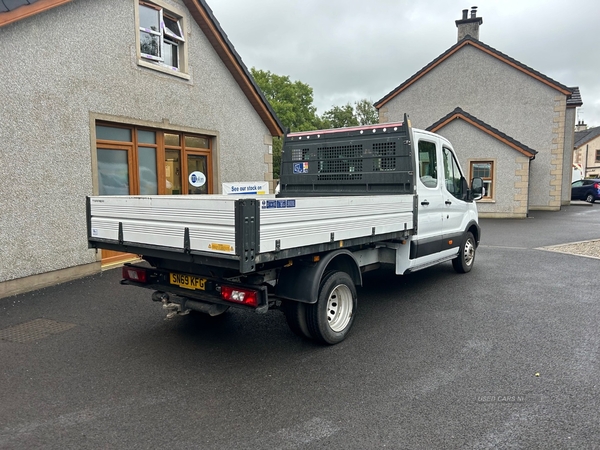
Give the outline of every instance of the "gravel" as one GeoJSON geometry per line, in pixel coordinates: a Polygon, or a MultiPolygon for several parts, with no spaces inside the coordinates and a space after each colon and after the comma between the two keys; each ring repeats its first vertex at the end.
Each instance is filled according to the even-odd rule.
{"type": "Polygon", "coordinates": [[[541,248],[548,251],[572,254],[587,257],[593,258],[600,259],[600,239],[594,240],[551,246],[541,248]]]}

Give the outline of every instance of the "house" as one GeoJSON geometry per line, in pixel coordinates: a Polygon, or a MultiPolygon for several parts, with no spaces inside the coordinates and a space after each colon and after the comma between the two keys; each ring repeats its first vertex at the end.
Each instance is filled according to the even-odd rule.
{"type": "Polygon", "coordinates": [[[583,122],[579,122],[576,126],[573,161],[580,169],[585,178],[600,178],[600,127],[588,128],[583,122]]]}
{"type": "Polygon", "coordinates": [[[486,196],[478,203],[481,217],[500,217],[523,218],[532,210],[558,210],[570,201],[570,190],[573,140],[576,108],[582,105],[579,89],[568,87],[529,67],[479,40],[479,29],[483,22],[474,6],[470,12],[464,9],[462,19],[456,21],[458,32],[457,43],[375,103],[381,122],[401,121],[404,113],[408,113],[414,126],[436,132],[448,138],[457,150],[462,168],[469,179],[476,176],[482,177],[487,188],[486,196]]]}
{"type": "Polygon", "coordinates": [[[132,256],[107,253],[98,254],[86,247],[86,196],[94,194],[193,194],[220,193],[223,182],[264,181],[272,183],[272,137],[283,135],[283,127],[204,0],[6,0],[0,3],[0,51],[2,58],[0,93],[0,288],[0,297],[99,272],[102,265],[132,256]],[[187,178],[194,171],[198,176],[194,187],[187,178]]]}

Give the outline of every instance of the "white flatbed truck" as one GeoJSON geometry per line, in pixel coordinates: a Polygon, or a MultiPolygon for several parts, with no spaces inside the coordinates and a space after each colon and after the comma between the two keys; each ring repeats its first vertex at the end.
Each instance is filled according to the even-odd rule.
{"type": "Polygon", "coordinates": [[[121,283],[155,290],[151,299],[162,302],[171,316],[197,311],[212,316],[221,315],[231,306],[263,312],[281,308],[290,327],[296,334],[328,344],[338,343],[346,337],[355,318],[357,307],[356,285],[362,285],[362,273],[385,265],[394,267],[396,274],[403,275],[450,260],[458,273],[471,271],[481,234],[474,200],[481,198],[484,183],[477,177],[468,185],[449,141],[439,135],[412,128],[406,115],[404,122],[286,134],[282,153],[280,192],[275,196],[192,195],[188,196],[92,196],[87,198],[88,247],[139,254],[146,262],[123,265],[121,283]]]}

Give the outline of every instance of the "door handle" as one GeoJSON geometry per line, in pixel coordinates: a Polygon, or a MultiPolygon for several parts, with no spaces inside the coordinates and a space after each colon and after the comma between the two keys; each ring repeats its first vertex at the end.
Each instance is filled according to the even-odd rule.
{"type": "Polygon", "coordinates": [[[450,205],[453,203],[449,200],[446,200],[445,203],[446,205],[450,205]]]}
{"type": "Polygon", "coordinates": [[[426,200],[424,201],[423,202],[422,200],[421,205],[426,206],[430,205],[428,204],[430,203],[426,200]]]}

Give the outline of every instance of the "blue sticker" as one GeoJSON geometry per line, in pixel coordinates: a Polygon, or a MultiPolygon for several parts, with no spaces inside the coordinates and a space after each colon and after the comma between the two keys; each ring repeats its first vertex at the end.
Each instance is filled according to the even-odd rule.
{"type": "Polygon", "coordinates": [[[304,162],[300,163],[294,163],[293,166],[293,173],[295,174],[299,174],[308,173],[308,162],[304,162]]]}
{"type": "Polygon", "coordinates": [[[295,208],[296,206],[296,200],[263,200],[261,203],[261,208],[264,209],[273,209],[278,208],[276,209],[285,208],[295,208]]]}

